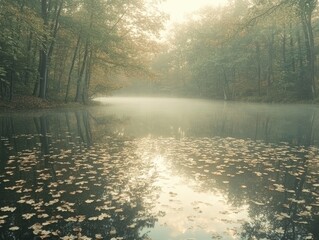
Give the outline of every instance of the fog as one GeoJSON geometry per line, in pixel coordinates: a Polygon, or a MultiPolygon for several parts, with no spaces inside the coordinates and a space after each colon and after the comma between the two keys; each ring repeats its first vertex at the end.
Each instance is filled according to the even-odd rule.
{"type": "Polygon", "coordinates": [[[98,111],[98,116],[109,115],[113,115],[122,119],[126,119],[127,123],[123,129],[127,135],[142,136],[149,134],[160,136],[204,136],[209,137],[216,136],[246,138],[276,143],[281,142],[286,142],[294,144],[318,144],[318,134],[319,130],[318,109],[316,106],[299,104],[283,105],[285,104],[259,104],[217,101],[198,99],[172,98],[148,97],[112,97],[108,98],[97,98],[96,100],[108,106],[107,111],[102,110],[98,111]]]}

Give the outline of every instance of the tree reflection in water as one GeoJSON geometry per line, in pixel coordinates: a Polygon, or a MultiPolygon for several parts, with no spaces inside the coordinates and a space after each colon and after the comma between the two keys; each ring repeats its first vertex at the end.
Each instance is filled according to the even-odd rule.
{"type": "MultiPolygon", "coordinates": [[[[43,238],[58,238],[70,239],[74,236],[109,239],[115,237],[129,239],[145,239],[140,233],[142,228],[154,226],[156,219],[151,213],[153,195],[157,192],[152,186],[152,179],[141,179],[140,177],[149,167],[134,153],[136,147],[133,142],[129,142],[115,136],[106,138],[103,143],[93,143],[87,116],[87,112],[77,112],[73,114],[65,113],[65,118],[54,119],[53,116],[45,116],[33,117],[23,121],[30,127],[33,119],[34,126],[29,133],[21,131],[16,133],[13,128],[1,137],[1,165],[0,184],[1,202],[0,220],[1,230],[0,239],[32,239],[34,235],[43,238]],[[61,119],[65,119],[69,123],[64,125],[61,119]]],[[[10,124],[18,119],[11,118],[9,122],[10,124]]]]}
{"type": "MultiPolygon", "coordinates": [[[[315,132],[318,120],[311,114],[304,118],[297,119],[298,126],[295,131],[282,128],[283,122],[276,126],[276,118],[258,113],[234,120],[229,112],[209,116],[203,120],[193,117],[168,118],[164,113],[163,118],[150,117],[129,117],[117,114],[108,115],[101,111],[70,111],[55,113],[36,113],[29,116],[14,115],[1,117],[0,166],[0,239],[29,239],[35,236],[55,238],[89,237],[91,238],[146,239],[145,232],[154,230],[161,231],[157,224],[166,217],[180,214],[185,211],[185,220],[192,229],[205,228],[197,225],[198,216],[187,216],[186,208],[183,204],[189,200],[176,195],[174,191],[167,192],[169,198],[163,201],[163,183],[174,190],[184,187],[194,196],[213,196],[207,199],[216,211],[220,211],[213,200],[225,200],[234,212],[240,209],[246,210],[245,218],[235,223],[237,232],[234,237],[246,239],[318,239],[319,185],[319,155],[318,148],[309,145],[318,142],[315,132]],[[185,179],[184,183],[192,182],[185,187],[175,179],[185,179]],[[170,199],[181,199],[178,204],[170,199]],[[289,144],[279,142],[286,139],[289,144]],[[160,171],[171,172],[162,175],[160,171]],[[182,208],[173,209],[176,205],[182,208]],[[160,165],[165,166],[161,171],[160,165]]],[[[214,212],[202,213],[201,218],[210,223],[214,212]]],[[[208,224],[205,229],[211,235],[213,227],[208,224]]],[[[214,237],[226,238],[221,232],[214,237]]],[[[155,232],[154,239],[162,239],[155,232]]],[[[233,226],[230,222],[224,222],[228,226],[233,226]]],[[[291,122],[286,126],[293,126],[291,122]]]]}
{"type": "Polygon", "coordinates": [[[314,147],[292,147],[286,144],[277,145],[231,138],[208,138],[198,139],[187,138],[178,141],[168,140],[160,141],[161,149],[166,149],[166,155],[170,160],[175,173],[188,179],[192,177],[201,191],[222,191],[227,198],[229,205],[238,206],[248,204],[249,218],[243,225],[242,238],[247,239],[306,239],[318,239],[319,203],[319,177],[318,173],[319,159],[319,149],[314,147]]]}

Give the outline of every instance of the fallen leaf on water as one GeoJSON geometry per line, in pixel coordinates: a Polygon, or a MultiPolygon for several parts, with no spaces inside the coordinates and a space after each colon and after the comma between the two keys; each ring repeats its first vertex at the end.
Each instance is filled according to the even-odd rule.
{"type": "Polygon", "coordinates": [[[37,214],[34,213],[25,213],[27,214],[22,214],[23,219],[26,219],[27,220],[31,218],[37,214]]]}
{"type": "Polygon", "coordinates": [[[0,210],[4,212],[14,212],[16,209],[16,207],[12,207],[7,206],[3,207],[0,209],[0,210]]]}
{"type": "Polygon", "coordinates": [[[73,217],[70,217],[64,220],[67,222],[77,222],[77,218],[73,217]]]}
{"type": "Polygon", "coordinates": [[[264,206],[265,204],[260,202],[254,201],[250,201],[253,203],[259,206],[264,206]]]}
{"type": "Polygon", "coordinates": [[[47,214],[41,214],[36,217],[40,218],[48,218],[50,216],[47,214]]]}
{"type": "Polygon", "coordinates": [[[98,240],[102,240],[103,238],[101,234],[95,234],[95,239],[98,240]]]}
{"type": "Polygon", "coordinates": [[[135,223],[134,223],[130,225],[129,224],[128,228],[135,228],[137,224],[135,223]]]}
{"type": "Polygon", "coordinates": [[[12,226],[14,227],[10,227],[9,230],[11,231],[15,231],[19,230],[19,227],[17,226],[12,226]]]}

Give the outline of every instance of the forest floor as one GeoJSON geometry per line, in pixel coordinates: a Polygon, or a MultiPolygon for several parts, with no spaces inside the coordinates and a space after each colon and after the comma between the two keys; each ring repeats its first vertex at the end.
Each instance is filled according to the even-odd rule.
{"type": "Polygon", "coordinates": [[[64,108],[79,108],[83,107],[83,105],[78,103],[71,102],[69,103],[65,103],[62,101],[51,100],[47,100],[32,96],[19,95],[15,95],[12,101],[5,101],[0,99],[0,112],[2,111],[6,111],[27,110],[47,109],[64,108]]]}

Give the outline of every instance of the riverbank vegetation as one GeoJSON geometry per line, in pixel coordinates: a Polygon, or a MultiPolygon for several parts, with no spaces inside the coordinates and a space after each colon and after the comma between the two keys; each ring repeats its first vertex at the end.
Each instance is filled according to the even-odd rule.
{"type": "Polygon", "coordinates": [[[26,95],[48,100],[83,103],[88,103],[89,99],[100,94],[105,95],[131,82],[136,82],[140,93],[147,91],[158,95],[173,96],[202,97],[216,99],[279,102],[305,101],[309,102],[318,101],[318,67],[317,58],[319,41],[318,14],[317,0],[275,0],[271,1],[249,0],[229,0],[225,6],[217,7],[206,7],[190,15],[187,21],[175,25],[164,40],[162,35],[167,17],[160,9],[160,1],[150,0],[111,1],[99,0],[86,1],[82,0],[44,0],[38,1],[12,0],[0,1],[0,101],[10,104],[16,96],[26,95]]]}
{"type": "Polygon", "coordinates": [[[188,21],[175,27],[170,38],[170,43],[167,47],[167,51],[155,59],[154,65],[162,79],[156,87],[167,93],[178,92],[183,95],[196,95],[205,97],[232,100],[254,100],[274,102],[279,101],[289,102],[294,101],[311,101],[317,98],[318,92],[316,88],[318,84],[318,64],[316,60],[318,52],[319,37],[317,0],[279,0],[267,1],[233,0],[227,5],[219,8],[213,7],[207,7],[189,16],[188,21]]]}
{"type": "Polygon", "coordinates": [[[148,63],[150,59],[150,55],[156,52],[157,44],[156,40],[166,18],[163,12],[159,11],[155,2],[142,0],[123,1],[119,0],[106,1],[102,0],[43,0],[39,1],[31,0],[6,0],[0,2],[0,100],[12,101],[15,95],[31,95],[44,99],[62,99],[66,102],[73,101],[85,104],[94,94],[105,93],[119,87],[115,80],[121,76],[149,75],[148,63]]]}

